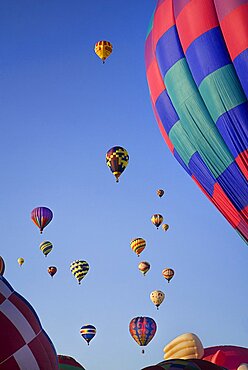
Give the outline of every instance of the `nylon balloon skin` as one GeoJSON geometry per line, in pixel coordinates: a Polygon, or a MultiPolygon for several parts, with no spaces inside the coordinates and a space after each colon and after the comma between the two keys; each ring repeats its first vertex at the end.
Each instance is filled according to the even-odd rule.
{"type": "Polygon", "coordinates": [[[247,76],[248,56],[247,52],[248,34],[247,10],[248,2],[243,0],[234,0],[230,2],[218,0],[159,0],[149,26],[145,49],[146,71],[153,109],[161,132],[169,148],[179,163],[230,223],[247,242],[248,238],[248,188],[247,184],[248,168],[248,105],[246,93],[248,80],[247,76]],[[233,36],[232,29],[237,26],[236,36],[233,36]],[[235,43],[235,37],[241,39],[235,43]]]}
{"type": "Polygon", "coordinates": [[[53,213],[52,212],[49,208],[45,207],[38,207],[34,209],[33,209],[31,213],[31,218],[35,225],[40,229],[40,233],[42,233],[44,228],[50,223],[53,217],[53,213]]]}
{"type": "Polygon", "coordinates": [[[138,258],[139,256],[144,249],[145,249],[146,245],[146,241],[142,238],[134,238],[136,239],[132,239],[130,243],[131,249],[137,254],[138,258]]]}
{"type": "Polygon", "coordinates": [[[146,346],[153,338],[156,332],[157,327],[155,322],[152,318],[148,317],[137,317],[132,319],[129,325],[129,330],[131,335],[136,342],[141,346],[146,346]]]}
{"type": "Polygon", "coordinates": [[[4,275],[5,269],[5,263],[2,257],[0,255],[0,275],[4,275]]]}
{"type": "Polygon", "coordinates": [[[22,266],[24,262],[25,262],[23,258],[18,258],[18,260],[17,260],[19,265],[22,266]]]}
{"type": "Polygon", "coordinates": [[[162,272],[162,274],[164,277],[168,282],[168,284],[173,277],[175,273],[173,269],[169,268],[165,268],[162,272]]]}
{"type": "Polygon", "coordinates": [[[80,285],[82,279],[85,277],[89,270],[89,265],[86,261],[80,260],[76,260],[70,264],[70,269],[73,275],[74,275],[80,285]]]}
{"type": "Polygon", "coordinates": [[[106,160],[107,166],[108,166],[115,177],[116,178],[116,182],[119,182],[119,178],[122,173],[126,168],[128,164],[129,158],[128,152],[124,148],[119,146],[115,146],[108,150],[106,154],[106,160]]]}
{"type": "Polygon", "coordinates": [[[159,214],[156,214],[151,217],[151,221],[157,228],[157,230],[162,223],[163,221],[163,216],[159,214]]]}
{"type": "Polygon", "coordinates": [[[90,341],[93,339],[96,334],[96,328],[92,325],[89,324],[82,326],[80,330],[81,336],[85,339],[89,346],[90,341]]]}
{"type": "Polygon", "coordinates": [[[48,266],[48,272],[52,278],[56,273],[57,271],[57,268],[54,266],[50,266],[49,268],[48,266]]]}
{"type": "Polygon", "coordinates": [[[105,60],[111,55],[113,48],[112,44],[108,41],[100,41],[95,44],[95,49],[94,47],[95,52],[101,60],[105,63],[105,60]]]}
{"type": "Polygon", "coordinates": [[[72,357],[63,355],[58,355],[59,365],[59,369],[64,370],[77,370],[82,369],[80,370],[85,370],[85,368],[81,365],[74,359],[72,357]]]}
{"type": "Polygon", "coordinates": [[[46,257],[49,253],[50,253],[53,247],[52,243],[48,241],[45,241],[40,244],[40,249],[46,257]]]}
{"type": "Polygon", "coordinates": [[[139,263],[138,268],[143,275],[145,276],[145,275],[150,269],[150,264],[146,261],[141,261],[143,262],[139,263]]]}

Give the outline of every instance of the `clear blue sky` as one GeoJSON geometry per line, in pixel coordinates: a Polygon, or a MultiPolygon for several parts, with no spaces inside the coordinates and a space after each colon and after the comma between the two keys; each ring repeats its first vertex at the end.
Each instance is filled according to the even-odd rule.
{"type": "Polygon", "coordinates": [[[145,73],[144,58],[144,42],[149,21],[156,1],[130,0],[35,0],[2,0],[0,4],[0,42],[1,46],[0,73],[1,82],[0,115],[1,122],[0,151],[1,181],[0,185],[1,225],[1,253],[6,263],[6,277],[16,290],[29,300],[36,310],[58,353],[70,355],[78,360],[88,370],[137,370],[163,359],[163,348],[168,341],[185,332],[195,332],[206,346],[228,344],[246,346],[248,341],[247,292],[248,271],[247,266],[248,249],[246,245],[202,193],[171,155],[159,132],[151,107],[145,73]],[[157,321],[158,332],[142,357],[139,347],[130,336],[128,329],[130,320],[136,316],[151,316],[157,321]],[[129,151],[130,163],[117,185],[105,162],[106,150],[115,145],[121,145],[129,151]],[[41,236],[30,218],[30,211],[41,204],[54,210],[54,219],[41,236]],[[102,38],[113,42],[114,51],[104,66],[93,52],[94,43],[102,38]],[[79,287],[68,266],[75,259],[87,260],[91,269],[79,287]],[[89,347],[79,334],[80,327],[88,323],[95,325],[98,332],[89,347]],[[147,248],[139,258],[132,252],[129,244],[131,239],[140,236],[147,240],[147,248]],[[170,226],[168,233],[158,230],[150,223],[150,217],[159,211],[170,226]],[[158,312],[149,299],[150,292],[156,289],[164,290],[166,299],[158,312]],[[54,249],[46,259],[38,248],[42,240],[50,240],[54,245],[54,249]],[[169,285],[160,274],[164,267],[172,267],[177,272],[169,285]],[[143,260],[151,262],[151,270],[144,279],[136,266],[143,260]],[[47,272],[48,265],[56,265],[59,271],[52,281],[47,272]],[[160,200],[156,195],[157,188],[164,188],[167,194],[160,200]],[[25,257],[25,264],[19,269],[17,257],[25,257]]]}

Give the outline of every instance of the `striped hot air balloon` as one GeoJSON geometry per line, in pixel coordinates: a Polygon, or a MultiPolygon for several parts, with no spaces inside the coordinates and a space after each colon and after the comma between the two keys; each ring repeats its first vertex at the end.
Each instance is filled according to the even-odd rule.
{"type": "Polygon", "coordinates": [[[131,240],[130,244],[131,248],[137,255],[139,258],[140,253],[145,249],[146,245],[146,241],[142,238],[135,238],[131,240]]]}
{"type": "Polygon", "coordinates": [[[43,253],[45,256],[46,258],[48,254],[52,251],[53,247],[52,243],[49,241],[43,241],[40,245],[40,249],[43,253]]]}
{"type": "Polygon", "coordinates": [[[173,277],[174,275],[175,274],[173,269],[169,268],[165,268],[162,272],[162,274],[164,277],[168,282],[168,284],[173,277]]]}
{"type": "Polygon", "coordinates": [[[34,209],[33,209],[31,213],[31,218],[35,225],[40,229],[40,233],[42,233],[44,228],[50,223],[53,217],[53,213],[49,208],[45,207],[38,207],[34,209]]]}
{"type": "Polygon", "coordinates": [[[143,275],[145,276],[145,275],[150,269],[150,264],[146,261],[141,261],[143,262],[139,263],[138,268],[143,275]]]}
{"type": "Polygon", "coordinates": [[[80,285],[82,279],[85,277],[89,270],[89,265],[86,261],[82,260],[74,260],[70,265],[70,269],[73,275],[74,275],[80,285]]]}
{"type": "Polygon", "coordinates": [[[247,182],[248,172],[248,102],[248,37],[247,0],[159,0],[150,22],[145,49],[146,71],[153,109],[162,135],[169,148],[178,162],[191,177],[207,197],[246,241],[248,240],[248,186],[247,182]]]}
{"type": "Polygon", "coordinates": [[[163,216],[159,214],[155,214],[151,217],[151,221],[157,228],[157,230],[162,223],[163,221],[163,216]]]}
{"type": "Polygon", "coordinates": [[[96,334],[96,330],[95,326],[88,324],[83,326],[82,326],[80,330],[81,335],[85,340],[88,344],[89,346],[90,341],[93,339],[96,334]]]}

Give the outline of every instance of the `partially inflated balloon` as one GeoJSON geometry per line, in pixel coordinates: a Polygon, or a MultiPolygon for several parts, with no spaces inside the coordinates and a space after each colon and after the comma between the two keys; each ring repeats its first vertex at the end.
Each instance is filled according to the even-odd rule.
{"type": "MultiPolygon", "coordinates": [[[[129,330],[131,335],[136,342],[141,346],[146,346],[153,338],[156,332],[157,327],[155,322],[152,318],[148,317],[137,317],[132,319],[129,325],[129,330]]],[[[142,350],[142,353],[144,353],[144,350],[142,350]]]]}
{"type": "Polygon", "coordinates": [[[88,344],[88,346],[90,342],[96,334],[96,328],[92,325],[88,324],[83,326],[82,326],[80,330],[81,336],[85,339],[88,344]]]}
{"type": "Polygon", "coordinates": [[[157,192],[157,194],[160,198],[163,197],[164,193],[164,190],[162,189],[158,189],[157,192]]]}
{"type": "Polygon", "coordinates": [[[163,301],[164,301],[165,295],[163,292],[159,290],[154,290],[156,291],[151,292],[150,297],[151,301],[154,303],[157,308],[157,310],[163,301]]]}
{"type": "Polygon", "coordinates": [[[1,298],[0,311],[0,341],[1,345],[0,356],[0,366],[1,370],[58,370],[58,361],[55,349],[50,339],[42,327],[36,312],[28,301],[13,289],[9,283],[4,277],[0,275],[0,294],[1,298]]]}
{"type": "Polygon", "coordinates": [[[5,263],[2,257],[0,255],[0,275],[3,275],[5,271],[5,263]]]}
{"type": "Polygon", "coordinates": [[[146,245],[146,241],[142,238],[134,238],[136,239],[132,239],[130,243],[131,248],[137,255],[139,258],[140,253],[145,249],[146,245]]]}
{"type": "Polygon", "coordinates": [[[53,246],[51,242],[49,241],[43,241],[40,245],[40,249],[46,257],[52,250],[53,246]]]}
{"type": "Polygon", "coordinates": [[[49,268],[48,266],[48,272],[51,276],[52,277],[56,274],[57,270],[58,269],[54,266],[50,266],[49,268]]]}
{"type": "Polygon", "coordinates": [[[70,264],[70,269],[72,273],[78,281],[79,285],[80,284],[82,279],[85,277],[89,270],[89,265],[86,261],[80,260],[76,260],[70,264]]]}
{"type": "Polygon", "coordinates": [[[162,274],[164,277],[168,282],[168,284],[173,277],[174,275],[174,270],[170,268],[165,268],[162,272],[162,274]]]}
{"type": "Polygon", "coordinates": [[[143,262],[139,263],[138,268],[143,275],[145,275],[150,269],[150,264],[146,261],[141,261],[143,262]]]}
{"type": "Polygon", "coordinates": [[[95,49],[94,47],[95,52],[100,59],[105,63],[105,60],[111,55],[113,48],[112,44],[108,41],[103,40],[101,41],[100,41],[95,44],[95,49]]]}
{"type": "Polygon", "coordinates": [[[248,189],[247,184],[248,170],[248,137],[247,132],[248,110],[248,41],[247,0],[210,0],[206,1],[190,0],[159,0],[151,20],[146,41],[145,54],[147,78],[154,112],[161,132],[169,148],[179,163],[228,221],[247,242],[248,238],[248,189]]]}
{"type": "Polygon", "coordinates": [[[19,265],[22,266],[24,262],[24,259],[22,258],[18,258],[18,260],[17,260],[19,265]]]}
{"type": "Polygon", "coordinates": [[[40,233],[42,233],[44,228],[50,223],[53,217],[53,213],[52,212],[49,208],[45,207],[38,207],[34,209],[33,209],[31,213],[31,219],[40,230],[40,233]]]}
{"type": "Polygon", "coordinates": [[[58,355],[59,365],[59,369],[64,370],[85,370],[85,368],[76,361],[76,360],[69,356],[62,355],[58,355]]]}
{"type": "Polygon", "coordinates": [[[192,333],[186,333],[177,337],[167,344],[164,348],[164,358],[165,360],[176,359],[200,359],[203,357],[204,353],[204,349],[202,344],[198,336],[192,333]]]}
{"type": "Polygon", "coordinates": [[[151,221],[157,228],[157,230],[162,223],[163,221],[163,216],[159,214],[154,214],[151,219],[151,221]]]}
{"type": "Polygon", "coordinates": [[[106,155],[106,162],[111,171],[115,177],[116,178],[116,182],[118,182],[120,176],[127,166],[128,165],[129,157],[128,152],[124,148],[119,146],[115,146],[108,151],[106,155]]]}

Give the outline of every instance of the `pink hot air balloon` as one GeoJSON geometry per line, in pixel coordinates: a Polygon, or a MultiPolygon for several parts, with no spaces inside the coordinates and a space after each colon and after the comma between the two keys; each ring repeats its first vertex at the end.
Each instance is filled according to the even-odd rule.
{"type": "Polygon", "coordinates": [[[0,356],[0,366],[1,370],[58,370],[58,361],[55,349],[50,339],[42,327],[37,315],[30,303],[14,290],[4,277],[0,275],[0,341],[1,345],[0,356]]]}
{"type": "Polygon", "coordinates": [[[53,217],[53,213],[49,208],[45,207],[38,207],[34,209],[33,209],[31,213],[31,218],[35,225],[40,229],[40,233],[42,233],[44,228],[50,223],[53,217]]]}

